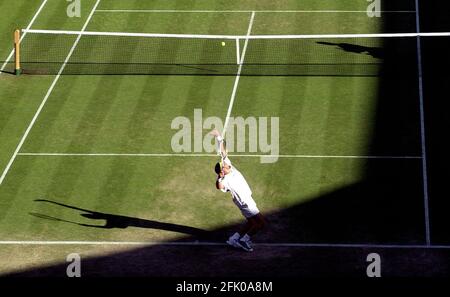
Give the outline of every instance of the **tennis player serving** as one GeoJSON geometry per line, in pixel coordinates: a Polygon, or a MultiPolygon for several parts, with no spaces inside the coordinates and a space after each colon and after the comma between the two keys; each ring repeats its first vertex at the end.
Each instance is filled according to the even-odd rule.
{"type": "Polygon", "coordinates": [[[218,151],[221,156],[221,161],[215,165],[215,172],[218,176],[216,182],[216,188],[224,192],[230,192],[234,202],[248,222],[237,232],[232,235],[226,242],[230,245],[237,248],[241,248],[248,252],[253,251],[252,244],[250,237],[252,236],[262,229],[266,224],[265,220],[261,214],[255,202],[252,197],[252,192],[243,175],[231,163],[227,155],[225,140],[216,129],[210,132],[216,138],[218,145],[218,151]]]}

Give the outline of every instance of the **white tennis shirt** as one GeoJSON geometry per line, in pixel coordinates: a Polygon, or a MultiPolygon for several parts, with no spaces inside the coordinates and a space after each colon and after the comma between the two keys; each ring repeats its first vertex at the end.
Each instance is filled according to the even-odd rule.
{"type": "Polygon", "coordinates": [[[224,192],[230,192],[232,196],[234,201],[240,205],[253,204],[254,201],[252,197],[252,192],[247,182],[242,174],[235,167],[231,165],[231,161],[227,158],[223,161],[227,164],[231,166],[231,172],[225,175],[221,182],[224,187],[221,191],[224,192]]]}

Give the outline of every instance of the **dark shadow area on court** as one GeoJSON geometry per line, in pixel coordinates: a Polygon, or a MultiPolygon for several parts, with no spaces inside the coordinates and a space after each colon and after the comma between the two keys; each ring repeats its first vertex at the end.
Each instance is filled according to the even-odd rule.
{"type": "MultiPolygon", "coordinates": [[[[429,196],[431,238],[433,244],[450,244],[450,234],[449,230],[450,222],[450,204],[448,190],[448,186],[450,162],[447,136],[450,125],[450,105],[449,101],[450,87],[450,37],[421,37],[423,69],[423,85],[426,138],[429,196]]],[[[421,32],[450,32],[450,19],[447,14],[450,10],[450,1],[429,1],[421,0],[421,32]]]]}

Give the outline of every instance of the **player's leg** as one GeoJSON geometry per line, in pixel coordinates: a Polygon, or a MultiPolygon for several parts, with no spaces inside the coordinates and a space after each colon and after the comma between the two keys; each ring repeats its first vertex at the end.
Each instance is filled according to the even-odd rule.
{"type": "Polygon", "coordinates": [[[236,204],[240,209],[243,215],[247,220],[241,229],[233,235],[228,239],[227,243],[235,247],[240,247],[247,251],[252,251],[250,236],[262,229],[265,224],[264,220],[258,209],[256,205],[252,200],[250,203],[243,205],[236,204]]]}
{"type": "Polygon", "coordinates": [[[227,240],[227,243],[232,246],[239,248],[242,248],[249,251],[252,249],[245,246],[244,246],[240,243],[240,239],[246,235],[253,227],[253,223],[247,219],[244,225],[227,240]]]}
{"type": "Polygon", "coordinates": [[[244,235],[249,233],[254,227],[254,223],[251,219],[247,218],[245,223],[240,229],[238,232],[240,236],[240,237],[244,236],[244,235]]]}
{"type": "Polygon", "coordinates": [[[232,246],[237,248],[241,248],[247,251],[253,251],[253,247],[252,249],[249,234],[253,232],[251,231],[258,227],[256,222],[255,219],[249,218],[248,217],[244,225],[235,233],[227,240],[227,243],[232,246]]]}
{"type": "Polygon", "coordinates": [[[267,225],[265,220],[261,213],[259,213],[249,218],[248,217],[248,222],[249,222],[251,227],[249,229],[247,232],[247,234],[249,234],[251,236],[255,234],[261,230],[267,225]]]}
{"type": "Polygon", "coordinates": [[[242,214],[246,219],[246,221],[244,225],[240,227],[238,231],[236,232],[231,236],[228,238],[227,243],[235,247],[240,247],[239,243],[238,242],[240,238],[249,232],[252,228],[252,222],[250,222],[247,218],[252,216],[253,214],[249,213],[247,206],[245,205],[240,204],[237,200],[232,200],[235,204],[240,210],[242,214]]]}
{"type": "Polygon", "coordinates": [[[242,246],[245,250],[249,251],[253,251],[251,237],[252,236],[258,232],[266,225],[265,221],[263,217],[260,213],[257,213],[252,216],[247,218],[247,223],[249,223],[245,225],[248,227],[240,232],[245,232],[245,234],[241,236],[238,242],[240,246],[242,246]]]}

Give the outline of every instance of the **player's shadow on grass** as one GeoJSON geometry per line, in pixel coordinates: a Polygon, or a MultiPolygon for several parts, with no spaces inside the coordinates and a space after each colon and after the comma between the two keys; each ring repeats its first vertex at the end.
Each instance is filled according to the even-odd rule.
{"type": "Polygon", "coordinates": [[[349,52],[361,54],[366,54],[371,56],[375,58],[380,58],[380,59],[385,57],[385,53],[383,48],[375,47],[370,47],[364,46],[348,43],[342,43],[322,42],[317,42],[318,44],[331,46],[335,46],[347,52],[349,52]]]}
{"type": "Polygon", "coordinates": [[[175,224],[171,223],[167,223],[125,216],[111,214],[98,212],[77,207],[45,199],[37,199],[36,202],[44,202],[53,204],[82,212],[80,215],[83,217],[94,220],[105,220],[105,225],[86,224],[67,220],[37,213],[31,213],[29,214],[39,218],[62,222],[70,223],[86,227],[109,229],[119,228],[120,229],[124,229],[129,227],[133,227],[164,230],[196,236],[205,237],[208,233],[207,231],[193,227],[175,224]]]}

